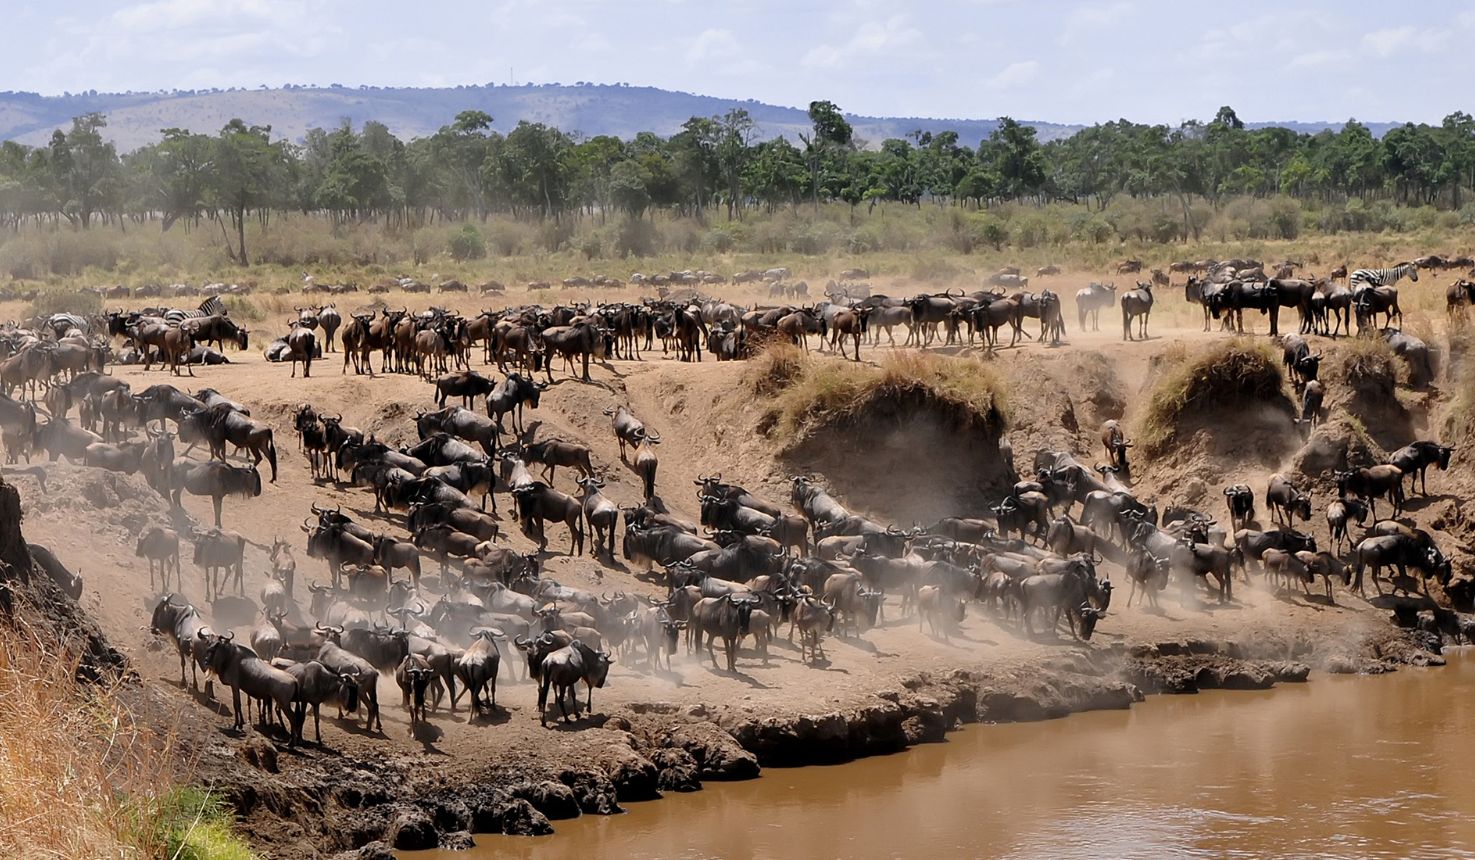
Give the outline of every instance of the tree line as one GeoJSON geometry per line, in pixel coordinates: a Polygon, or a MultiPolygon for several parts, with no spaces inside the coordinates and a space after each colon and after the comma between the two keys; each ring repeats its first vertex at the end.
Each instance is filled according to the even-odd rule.
{"type": "Polygon", "coordinates": [[[699,218],[718,212],[738,220],[746,211],[838,202],[870,208],[884,202],[981,208],[997,203],[1066,201],[1105,211],[1120,196],[1177,200],[1183,213],[1182,239],[1199,237],[1192,201],[1271,195],[1330,201],[1354,197],[1460,208],[1467,188],[1475,187],[1475,118],[1456,111],[1438,126],[1406,123],[1378,139],[1354,119],[1339,130],[1309,134],[1278,127],[1250,129],[1226,106],[1211,120],[1173,126],[1114,121],[1042,144],[1033,128],[1005,117],[988,139],[970,148],[954,132],[921,133],[868,146],[832,102],[816,100],[809,107],[810,128],[796,137],[759,139],[754,121],[740,108],[716,117],[693,117],[669,138],[645,131],[628,140],[604,135],[584,138],[544,124],[523,121],[504,136],[485,112],[465,110],[431,136],[402,141],[380,122],[310,130],[301,144],[271,138],[271,128],[232,120],[214,136],[170,127],[156,143],[122,155],[104,138],[105,115],[79,115],[44,146],[0,144],[0,224],[15,230],[27,221],[67,223],[84,230],[98,222],[220,229],[233,260],[249,263],[245,225],[286,212],[317,214],[339,221],[380,219],[409,226],[502,214],[538,219],[623,215],[638,219],[657,209],[699,218]]]}

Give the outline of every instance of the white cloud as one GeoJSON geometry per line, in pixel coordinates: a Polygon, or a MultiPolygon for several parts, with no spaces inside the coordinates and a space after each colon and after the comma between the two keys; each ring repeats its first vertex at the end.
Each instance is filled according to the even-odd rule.
{"type": "Polygon", "coordinates": [[[1362,49],[1380,58],[1387,59],[1412,51],[1427,52],[1441,49],[1448,41],[1448,32],[1434,29],[1422,29],[1407,25],[1397,27],[1385,28],[1367,33],[1361,39],[1362,49]]]}
{"type": "Polygon", "coordinates": [[[1292,67],[1309,68],[1332,64],[1347,59],[1350,55],[1344,51],[1322,50],[1296,54],[1290,61],[1288,65],[1292,67]]]}
{"type": "Polygon", "coordinates": [[[702,63],[732,59],[740,54],[740,46],[735,36],[729,29],[709,28],[700,33],[687,48],[685,56],[688,63],[694,65],[702,63]]]}
{"type": "Polygon", "coordinates": [[[1003,90],[1018,88],[1031,82],[1037,78],[1040,70],[1040,64],[1036,59],[1011,63],[994,75],[986,80],[986,84],[990,89],[1003,90]]]}
{"type": "Polygon", "coordinates": [[[883,21],[869,21],[862,24],[849,41],[842,45],[821,44],[809,50],[800,61],[806,68],[829,69],[844,67],[857,60],[884,56],[887,60],[895,60],[898,54],[905,52],[922,40],[922,32],[910,24],[905,16],[898,15],[883,21]]]}
{"type": "Polygon", "coordinates": [[[1082,36],[1090,37],[1095,35],[1095,31],[1112,26],[1135,11],[1135,4],[1129,0],[1118,0],[1108,3],[1086,3],[1078,6],[1067,15],[1064,30],[1059,39],[1060,44],[1065,45],[1082,36]]]}

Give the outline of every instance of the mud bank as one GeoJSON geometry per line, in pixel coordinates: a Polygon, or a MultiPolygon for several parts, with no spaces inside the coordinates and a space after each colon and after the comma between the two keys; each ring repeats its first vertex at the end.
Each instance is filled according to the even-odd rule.
{"type": "Polygon", "coordinates": [[[200,751],[199,772],[237,809],[247,834],[274,857],[390,858],[392,850],[469,847],[473,833],[540,835],[554,832],[557,820],[622,812],[622,803],[660,798],[666,792],[698,791],[705,782],[755,778],[763,768],[838,762],[939,741],[964,724],[1045,720],[1091,710],[1127,708],[1147,695],[1217,689],[1265,689],[1281,683],[1304,683],[1311,671],[1374,673],[1392,671],[1401,665],[1442,665],[1440,637],[1424,631],[1391,627],[1352,654],[1335,642],[1267,637],[1250,642],[1182,640],[1078,650],[1035,665],[918,673],[896,686],[820,713],[752,713],[735,704],[683,706],[659,701],[630,704],[572,726],[538,731],[520,753],[500,761],[467,762],[427,753],[354,760],[326,750],[282,751],[258,736],[233,744],[216,741],[200,751]]]}

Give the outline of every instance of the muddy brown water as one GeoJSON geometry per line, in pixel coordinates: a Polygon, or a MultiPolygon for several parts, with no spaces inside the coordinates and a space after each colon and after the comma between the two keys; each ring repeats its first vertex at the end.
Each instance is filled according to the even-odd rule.
{"type": "Polygon", "coordinates": [[[1475,855],[1475,782],[1470,761],[1475,738],[1475,654],[1451,654],[1448,668],[1405,670],[1383,677],[1327,677],[1263,692],[1214,692],[1191,696],[1156,696],[1128,711],[1088,713],[1040,723],[969,727],[940,744],[837,766],[766,770],[762,778],[631,805],[625,815],[556,822],[557,835],[533,839],[482,835],[472,852],[403,854],[409,860],[527,857],[799,858],[964,857],[1064,858],[1263,857],[1463,857],[1475,855]]]}

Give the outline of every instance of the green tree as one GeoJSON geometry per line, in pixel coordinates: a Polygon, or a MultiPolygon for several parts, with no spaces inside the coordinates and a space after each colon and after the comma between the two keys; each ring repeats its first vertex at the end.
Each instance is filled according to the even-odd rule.
{"type": "Polygon", "coordinates": [[[231,119],[216,137],[209,197],[213,205],[224,212],[236,235],[236,243],[233,249],[227,236],[226,245],[228,255],[242,266],[250,265],[245,233],[245,224],[249,213],[256,210],[266,211],[273,203],[273,190],[283,171],[285,158],[283,148],[270,141],[270,126],[247,126],[241,119],[231,119]]]}

